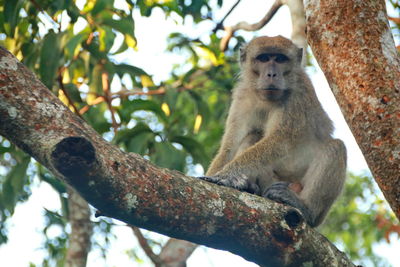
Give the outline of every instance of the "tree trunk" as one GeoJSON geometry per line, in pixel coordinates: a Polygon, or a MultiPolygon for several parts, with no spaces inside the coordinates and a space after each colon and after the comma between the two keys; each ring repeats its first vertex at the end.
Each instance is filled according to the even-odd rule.
{"type": "Polygon", "coordinates": [[[323,71],[351,129],[365,157],[374,177],[392,208],[398,218],[400,218],[400,63],[388,22],[384,0],[365,1],[347,0],[336,1],[324,0],[307,0],[306,5],[307,33],[309,42],[320,66],[323,71]]]}
{"type": "Polygon", "coordinates": [[[341,266],[355,266],[325,238],[307,225],[297,210],[247,193],[215,185],[186,176],[179,172],[158,168],[136,154],[124,152],[108,143],[80,118],[75,115],[66,107],[25,67],[5,49],[0,48],[0,133],[33,157],[58,177],[71,185],[91,204],[99,210],[98,215],[106,215],[149,230],[215,248],[230,251],[256,263],[267,266],[298,266],[305,262],[319,267],[336,262],[341,266]]]}
{"type": "Polygon", "coordinates": [[[69,221],[71,225],[71,232],[69,236],[69,242],[66,255],[66,267],[85,267],[86,265],[88,253],[90,252],[91,244],[91,238],[93,230],[93,226],[90,220],[90,209],[88,203],[77,193],[72,189],[68,188],[69,217],[69,221]]]}

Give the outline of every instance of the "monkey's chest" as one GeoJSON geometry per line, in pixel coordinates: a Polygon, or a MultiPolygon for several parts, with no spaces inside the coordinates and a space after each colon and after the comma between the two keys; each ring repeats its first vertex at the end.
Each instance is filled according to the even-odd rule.
{"type": "Polygon", "coordinates": [[[243,137],[239,144],[236,155],[240,154],[248,148],[260,141],[263,137],[264,136],[264,132],[262,129],[258,128],[254,128],[247,131],[246,132],[243,137]]]}
{"type": "Polygon", "coordinates": [[[291,181],[297,181],[301,180],[315,155],[313,146],[308,144],[299,144],[297,147],[289,151],[283,156],[274,160],[270,163],[272,168],[277,176],[280,180],[291,181]]]}

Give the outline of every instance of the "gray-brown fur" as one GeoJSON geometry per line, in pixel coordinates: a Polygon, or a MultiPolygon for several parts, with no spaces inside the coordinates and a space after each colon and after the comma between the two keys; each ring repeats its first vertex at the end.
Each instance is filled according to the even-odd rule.
{"type": "Polygon", "coordinates": [[[282,203],[298,208],[312,227],[320,224],[334,201],[339,195],[344,183],[346,168],[346,150],[342,141],[331,137],[333,128],[332,123],[318,101],[313,86],[301,66],[301,49],[297,48],[291,41],[281,36],[275,37],[260,37],[253,40],[242,49],[240,58],[242,70],[240,80],[233,93],[233,98],[226,124],[225,131],[219,151],[210,166],[204,179],[216,183],[255,193],[282,203]]]}

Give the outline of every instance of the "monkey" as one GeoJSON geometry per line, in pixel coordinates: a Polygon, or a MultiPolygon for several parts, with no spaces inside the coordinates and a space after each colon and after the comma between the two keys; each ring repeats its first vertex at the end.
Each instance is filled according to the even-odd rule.
{"type": "Polygon", "coordinates": [[[310,227],[315,227],[321,224],[330,208],[342,190],[346,174],[346,149],[342,140],[332,138],[333,125],[317,98],[314,87],[301,65],[302,59],[302,49],[297,47],[292,41],[281,36],[270,37],[262,36],[252,40],[240,50],[240,63],[241,71],[238,82],[234,89],[223,136],[219,150],[205,175],[198,178],[214,183],[259,195],[268,199],[297,208],[310,227]]]}

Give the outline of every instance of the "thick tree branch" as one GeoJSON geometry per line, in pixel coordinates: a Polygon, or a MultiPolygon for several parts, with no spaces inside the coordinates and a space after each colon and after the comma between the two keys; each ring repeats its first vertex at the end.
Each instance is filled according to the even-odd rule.
{"type": "Polygon", "coordinates": [[[138,155],[126,153],[106,142],[89,126],[66,107],[27,69],[7,51],[1,47],[0,52],[0,133],[33,157],[57,176],[70,184],[91,204],[105,215],[118,219],[130,224],[174,237],[216,248],[230,251],[247,259],[266,266],[298,266],[305,262],[317,266],[325,266],[335,264],[339,266],[354,266],[351,262],[327,240],[313,229],[307,226],[297,210],[275,203],[254,195],[215,185],[184,175],[178,172],[156,167],[138,155]]]}
{"type": "Polygon", "coordinates": [[[380,187],[396,215],[400,219],[400,88],[400,61],[396,50],[386,14],[385,0],[367,1],[345,0],[340,1],[318,0],[307,0],[306,5],[307,31],[309,43],[335,95],[347,121],[366,159],[375,179],[380,187]]]}

